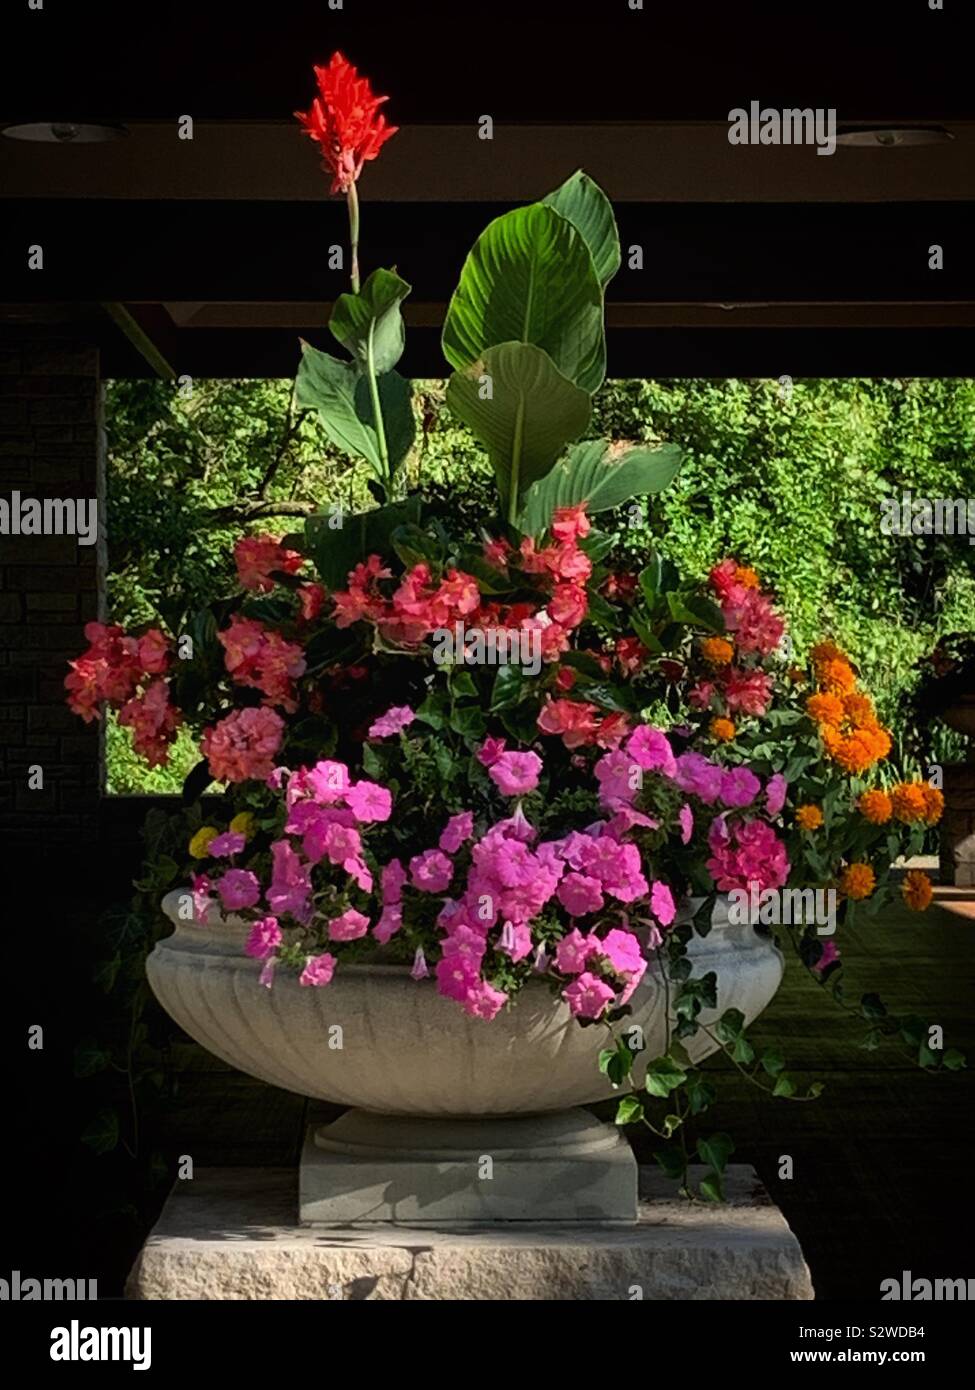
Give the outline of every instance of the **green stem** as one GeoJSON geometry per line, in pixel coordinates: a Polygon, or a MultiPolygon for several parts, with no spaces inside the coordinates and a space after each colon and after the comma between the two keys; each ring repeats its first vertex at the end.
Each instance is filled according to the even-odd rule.
{"type": "Polygon", "coordinates": [[[383,485],[388,501],[392,490],[392,481],[387,442],[385,432],[374,360],[374,347],[373,343],[374,321],[370,324],[367,347],[367,375],[378,446],[383,473],[383,485]]]}
{"type": "Polygon", "coordinates": [[[360,222],[358,197],[356,184],[354,180],[349,186],[347,193],[347,201],[350,229],[351,267],[351,285],[353,293],[358,294],[360,286],[358,258],[359,226],[360,222]]]}

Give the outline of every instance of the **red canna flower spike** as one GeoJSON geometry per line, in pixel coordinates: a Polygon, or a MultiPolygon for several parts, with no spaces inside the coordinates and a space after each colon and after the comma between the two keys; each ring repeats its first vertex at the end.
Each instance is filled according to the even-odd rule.
{"type": "Polygon", "coordinates": [[[333,173],[331,193],[346,193],[359,178],[364,162],[376,158],[382,146],[399,128],[388,124],[378,109],[389,98],[373,94],[368,78],[358,76],[357,69],[339,52],[335,52],[327,67],[314,67],[319,91],[308,112],[294,112],[308,136],[319,143],[323,157],[323,167],[333,173]]]}

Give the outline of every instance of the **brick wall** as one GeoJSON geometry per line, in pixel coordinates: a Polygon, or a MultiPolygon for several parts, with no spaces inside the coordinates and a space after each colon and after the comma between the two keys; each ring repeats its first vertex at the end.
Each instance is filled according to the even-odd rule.
{"type": "MultiPolygon", "coordinates": [[[[42,859],[58,846],[82,849],[98,838],[99,734],[97,725],[85,725],[65,708],[63,683],[67,660],[84,648],[83,625],[97,615],[101,545],[81,546],[74,536],[0,536],[0,838],[8,855],[42,859]],[[28,768],[39,764],[43,769],[43,790],[28,790],[28,768]]],[[[6,327],[0,335],[0,495],[8,500],[15,489],[25,497],[100,497],[100,397],[98,351],[50,327],[6,327]]]]}
{"type": "Polygon", "coordinates": [[[960,764],[948,764],[944,769],[945,810],[940,826],[940,873],[942,882],[964,887],[975,887],[975,762],[960,764]]]}

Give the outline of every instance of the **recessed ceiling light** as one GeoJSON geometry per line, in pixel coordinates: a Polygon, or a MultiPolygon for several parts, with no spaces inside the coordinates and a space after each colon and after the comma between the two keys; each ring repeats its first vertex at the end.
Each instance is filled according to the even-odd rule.
{"type": "Polygon", "coordinates": [[[3,128],[2,133],[7,138],[22,141],[61,144],[101,143],[125,138],[129,133],[126,127],[119,123],[91,123],[67,121],[17,123],[3,128]]]}
{"type": "Polygon", "coordinates": [[[943,127],[937,126],[898,127],[890,126],[873,126],[841,127],[835,143],[840,146],[861,148],[886,148],[940,144],[955,139],[953,135],[943,127]]]}

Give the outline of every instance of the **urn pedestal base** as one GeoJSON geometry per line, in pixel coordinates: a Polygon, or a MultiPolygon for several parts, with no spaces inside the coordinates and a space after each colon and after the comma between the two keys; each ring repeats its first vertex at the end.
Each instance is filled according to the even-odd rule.
{"type": "Polygon", "coordinates": [[[814,1297],[810,1276],[795,1236],[749,1166],[732,1164],[726,1171],[727,1205],[690,1203],[676,1196],[672,1183],[659,1170],[642,1169],[638,1222],[620,1227],[518,1222],[442,1230],[375,1223],[328,1230],[295,1225],[295,1173],[293,1169],[201,1169],[192,1180],[177,1183],[130,1276],[126,1292],[134,1300],[481,1300],[800,1300],[814,1297]]]}
{"type": "Polygon", "coordinates": [[[345,1226],[354,1223],[391,1223],[412,1227],[449,1227],[501,1222],[560,1224],[636,1224],[638,1171],[631,1148],[619,1130],[576,1108],[550,1114],[486,1119],[429,1119],[380,1115],[353,1109],[329,1125],[309,1126],[301,1159],[299,1181],[299,1219],[302,1225],[345,1226]]]}

